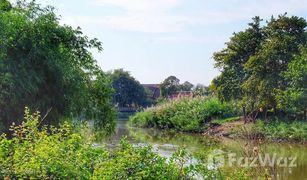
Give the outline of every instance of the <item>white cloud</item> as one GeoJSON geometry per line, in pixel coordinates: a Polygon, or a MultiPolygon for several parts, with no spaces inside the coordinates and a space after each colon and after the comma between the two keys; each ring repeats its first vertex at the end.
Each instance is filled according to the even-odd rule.
{"type": "Polygon", "coordinates": [[[218,35],[214,35],[210,34],[212,35],[201,36],[203,37],[198,37],[186,35],[178,36],[179,35],[171,36],[161,36],[153,38],[153,40],[154,42],[163,43],[177,44],[178,43],[199,43],[203,44],[204,43],[209,44],[219,42],[223,43],[225,39],[229,38],[228,37],[227,35],[217,36],[218,35]]]}
{"type": "Polygon", "coordinates": [[[172,9],[183,6],[182,2],[185,2],[185,6],[189,3],[195,3],[195,1],[187,0],[92,0],[91,4],[96,6],[107,7],[111,7],[120,9],[124,12],[120,15],[104,16],[97,16],[93,17],[89,16],[73,17],[67,17],[63,20],[73,24],[81,24],[86,26],[107,27],[119,30],[153,33],[159,33],[178,32],[183,31],[187,27],[195,25],[206,26],[204,25],[219,24],[233,22],[249,19],[254,16],[258,15],[264,18],[269,18],[272,14],[277,15],[285,12],[294,13],[298,11],[302,11],[307,10],[307,1],[303,0],[256,0],[226,0],[214,1],[205,0],[201,2],[201,12],[196,12],[190,9],[191,15],[173,14],[172,9]],[[210,8],[209,4],[214,5],[214,8],[210,8]]]}
{"type": "Polygon", "coordinates": [[[176,32],[182,30],[184,26],[188,23],[188,18],[182,16],[172,15],[169,14],[169,11],[180,4],[180,0],[94,0],[93,3],[94,5],[105,6],[113,6],[121,9],[124,11],[123,15],[111,16],[105,16],[95,20],[89,20],[88,18],[89,22],[94,22],[117,29],[124,30],[133,31],[154,33],[171,32],[176,32]]]}
{"type": "Polygon", "coordinates": [[[139,12],[150,13],[154,12],[153,13],[159,12],[166,11],[178,5],[181,2],[178,0],[94,0],[92,4],[104,6],[110,5],[108,6],[116,6],[124,9],[128,11],[139,12]]]}

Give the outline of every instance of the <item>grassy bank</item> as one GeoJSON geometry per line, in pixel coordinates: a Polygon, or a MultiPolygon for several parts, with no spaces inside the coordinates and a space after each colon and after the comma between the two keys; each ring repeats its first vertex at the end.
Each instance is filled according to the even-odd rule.
{"type": "Polygon", "coordinates": [[[200,132],[204,129],[205,124],[215,119],[222,119],[232,117],[237,115],[238,113],[236,109],[233,105],[220,102],[218,99],[214,98],[200,97],[194,98],[185,98],[176,100],[163,103],[153,108],[150,108],[136,114],[130,118],[130,121],[133,126],[142,127],[151,127],[167,129],[174,129],[179,131],[192,132],[200,132]]]}
{"type": "Polygon", "coordinates": [[[292,121],[276,119],[269,119],[268,121],[260,120],[261,119],[257,120],[255,124],[249,124],[243,127],[238,127],[232,131],[235,136],[245,137],[250,139],[261,138],[268,140],[282,142],[286,141],[293,142],[303,142],[303,143],[307,142],[307,122],[305,121],[292,121]]]}

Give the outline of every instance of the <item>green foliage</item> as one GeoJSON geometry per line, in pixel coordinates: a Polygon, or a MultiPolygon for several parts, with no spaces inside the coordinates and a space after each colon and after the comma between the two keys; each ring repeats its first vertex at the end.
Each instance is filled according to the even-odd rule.
{"type": "Polygon", "coordinates": [[[180,80],[174,76],[170,76],[167,78],[162,82],[160,86],[161,92],[162,97],[166,98],[170,96],[178,91],[179,91],[180,87],[180,80]]]}
{"type": "Polygon", "coordinates": [[[286,91],[279,91],[279,93],[277,97],[279,102],[278,106],[288,112],[294,113],[296,112],[300,112],[306,110],[307,106],[307,48],[302,46],[300,55],[296,56],[294,60],[288,64],[288,69],[283,75],[286,80],[287,80],[288,84],[285,90],[286,91]]]}
{"type": "Polygon", "coordinates": [[[156,153],[152,152],[151,147],[142,147],[136,148],[122,140],[120,149],[113,152],[114,155],[110,158],[101,163],[95,168],[94,179],[180,179],[181,175],[179,170],[176,164],[172,162],[166,164],[166,159],[161,157],[156,153]]]}
{"type": "Polygon", "coordinates": [[[48,130],[47,127],[37,128],[42,120],[40,117],[39,113],[30,114],[27,108],[25,112],[24,122],[20,126],[13,125],[11,129],[13,133],[11,138],[9,139],[3,134],[0,139],[0,178],[19,179],[46,179],[48,178],[63,179],[71,178],[76,179],[89,179],[93,171],[94,164],[98,162],[99,158],[106,156],[106,152],[99,148],[96,149],[92,147],[91,143],[86,141],[77,133],[73,133],[71,127],[66,123],[59,128],[52,127],[48,130]]]}
{"type": "Polygon", "coordinates": [[[180,90],[183,91],[191,91],[194,86],[193,84],[187,81],[186,81],[180,85],[180,90]]]}
{"type": "Polygon", "coordinates": [[[174,94],[180,91],[192,91],[192,90],[194,86],[193,84],[187,81],[183,82],[185,83],[180,84],[180,80],[176,77],[174,76],[170,76],[164,80],[160,85],[161,94],[162,98],[169,98],[174,94]]]}
{"type": "Polygon", "coordinates": [[[127,107],[132,105],[137,106],[145,106],[147,103],[147,94],[144,87],[133,77],[128,73],[130,72],[125,71],[122,69],[116,69],[108,74],[110,78],[112,81],[112,85],[115,91],[115,93],[113,97],[113,102],[119,106],[120,107],[127,107]]]}
{"type": "Polygon", "coordinates": [[[221,75],[216,78],[212,81],[211,90],[218,94],[219,99],[228,101],[242,98],[243,91],[241,86],[244,81],[248,78],[248,73],[244,70],[244,65],[248,60],[251,55],[255,54],[261,43],[263,39],[263,30],[260,26],[261,19],[256,16],[253,20],[253,22],[248,24],[249,26],[246,30],[234,34],[230,39],[230,41],[226,43],[227,47],[219,52],[214,53],[215,67],[216,67],[222,70],[221,75]]]}
{"type": "Polygon", "coordinates": [[[60,116],[78,117],[83,117],[87,119],[94,119],[103,127],[107,127],[112,130],[114,126],[114,112],[111,105],[111,96],[112,92],[109,80],[99,67],[89,50],[92,48],[102,50],[101,43],[96,39],[90,39],[82,33],[80,28],[74,29],[69,26],[59,24],[59,18],[54,12],[52,7],[48,7],[44,8],[32,1],[28,3],[21,0],[9,11],[0,11],[0,92],[0,119],[3,123],[5,127],[9,127],[11,120],[21,120],[24,106],[27,106],[45,113],[51,111],[43,123],[49,123],[56,124],[60,116]]]}
{"type": "Polygon", "coordinates": [[[7,0],[0,0],[0,14],[2,10],[3,11],[7,11],[11,10],[12,6],[10,2],[7,0]]]}
{"type": "Polygon", "coordinates": [[[26,107],[24,121],[20,126],[13,125],[11,129],[13,133],[11,138],[7,138],[5,134],[0,136],[0,178],[3,179],[194,179],[196,176],[204,179],[209,176],[217,179],[220,176],[213,170],[208,170],[205,164],[201,164],[197,163],[188,165],[187,163],[191,157],[186,151],[180,150],[173,155],[170,159],[163,158],[153,151],[151,147],[147,146],[134,146],[123,140],[119,148],[113,150],[111,153],[100,147],[93,147],[92,142],[89,138],[86,139],[78,133],[74,132],[69,124],[65,123],[59,128],[52,127],[48,128],[45,126],[38,128],[42,120],[39,113],[30,114],[29,110],[26,107]]]}
{"type": "Polygon", "coordinates": [[[153,108],[146,109],[144,112],[139,112],[134,116],[130,118],[131,123],[136,126],[143,127],[149,127],[166,128],[175,129],[181,131],[200,131],[203,127],[205,123],[210,121],[216,118],[225,118],[233,116],[237,114],[236,108],[232,105],[220,102],[218,99],[214,98],[197,97],[195,98],[184,98],[173,101],[170,101],[159,105],[153,108]]]}
{"type": "Polygon", "coordinates": [[[211,122],[211,123],[222,124],[229,122],[232,122],[240,120],[240,117],[231,117],[229,118],[220,119],[216,119],[212,121],[211,122]]]}
{"type": "Polygon", "coordinates": [[[255,138],[264,138],[270,140],[285,141],[302,142],[306,142],[307,140],[307,123],[304,121],[292,121],[274,118],[269,121],[262,120],[258,120],[255,124],[251,124],[243,129],[235,129],[233,133],[238,136],[246,137],[254,139],[255,138]]]}
{"type": "Polygon", "coordinates": [[[214,54],[214,59],[216,62],[216,66],[222,70],[222,74],[212,81],[211,90],[222,100],[228,101],[233,100],[240,100],[242,105],[245,106],[248,112],[255,113],[262,109],[265,113],[270,110],[280,108],[279,110],[296,113],[306,109],[306,87],[303,85],[306,84],[306,70],[305,66],[306,56],[304,50],[300,49],[301,46],[306,46],[307,41],[306,36],[306,29],[307,24],[305,19],[295,16],[288,17],[285,13],[276,18],[272,17],[263,27],[260,26],[261,18],[255,17],[246,30],[234,34],[230,41],[226,43],[227,47],[221,51],[214,54]]]}
{"type": "Polygon", "coordinates": [[[195,88],[193,90],[193,95],[194,97],[201,96],[208,96],[210,95],[209,88],[201,84],[197,84],[195,88]]]}
{"type": "Polygon", "coordinates": [[[307,141],[307,124],[306,122],[296,121],[292,122],[277,120],[273,120],[271,121],[266,123],[265,121],[258,121],[255,126],[256,130],[257,131],[265,135],[266,138],[271,139],[286,139],[297,141],[307,141]]]}

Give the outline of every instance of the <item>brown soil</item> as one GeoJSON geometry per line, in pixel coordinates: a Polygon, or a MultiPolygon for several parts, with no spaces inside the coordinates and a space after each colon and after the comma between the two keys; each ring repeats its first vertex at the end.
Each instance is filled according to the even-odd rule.
{"type": "Polygon", "coordinates": [[[245,126],[247,124],[244,124],[244,120],[241,120],[240,118],[240,120],[232,122],[227,122],[220,125],[220,124],[211,123],[209,126],[209,127],[204,133],[204,135],[206,135],[218,137],[229,137],[231,133],[232,130],[236,128],[245,126]]]}

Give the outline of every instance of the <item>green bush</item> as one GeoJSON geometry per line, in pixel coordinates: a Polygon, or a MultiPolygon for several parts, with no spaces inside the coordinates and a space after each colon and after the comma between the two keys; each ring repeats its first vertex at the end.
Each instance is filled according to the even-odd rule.
{"type": "Polygon", "coordinates": [[[232,105],[220,102],[217,98],[197,97],[195,98],[184,98],[173,101],[169,101],[152,108],[147,109],[143,112],[139,112],[132,117],[130,119],[131,124],[135,126],[142,127],[151,127],[164,128],[175,129],[181,131],[200,131],[205,123],[210,121],[213,119],[221,119],[231,117],[237,115],[238,113],[235,107],[232,105]]]}
{"type": "Polygon", "coordinates": [[[152,152],[151,147],[141,147],[135,148],[131,145],[122,140],[121,144],[121,148],[115,152],[113,152],[113,156],[106,159],[97,165],[94,172],[94,179],[180,179],[181,177],[180,172],[178,166],[174,162],[166,163],[166,159],[161,157],[156,153],[152,152]]]}
{"type": "Polygon", "coordinates": [[[43,127],[39,130],[38,126],[40,122],[40,116],[37,112],[30,116],[29,110],[26,108],[24,121],[20,126],[12,125],[12,138],[8,139],[4,133],[0,138],[0,179],[7,177],[11,179],[39,179],[56,178],[65,179],[70,178],[74,179],[78,178],[83,179],[89,179],[93,171],[93,166],[98,159],[99,158],[106,156],[106,152],[99,148],[92,148],[91,144],[86,142],[78,133],[73,133],[70,125],[66,124],[63,125],[59,128],[52,127],[47,130],[47,128],[43,127]]]}
{"type": "Polygon", "coordinates": [[[262,133],[266,138],[271,139],[282,139],[286,140],[303,141],[307,141],[307,123],[302,121],[291,121],[273,120],[266,122],[262,120],[259,120],[255,125],[254,129],[260,133],[262,133]]]}
{"type": "Polygon", "coordinates": [[[180,150],[169,159],[164,158],[152,151],[151,147],[145,146],[141,147],[132,145],[123,140],[119,148],[113,149],[113,151],[109,152],[100,147],[93,147],[91,140],[83,138],[79,133],[74,133],[70,125],[66,123],[59,128],[51,127],[47,129],[46,126],[39,128],[38,127],[42,120],[39,113],[30,114],[26,108],[24,122],[20,125],[13,125],[11,129],[12,131],[12,138],[7,138],[5,134],[0,136],[0,179],[194,179],[196,175],[203,178],[210,176],[218,179],[219,174],[207,169],[206,163],[186,165],[192,159],[185,151],[180,150]]]}
{"type": "Polygon", "coordinates": [[[255,124],[249,124],[243,127],[239,127],[235,129],[234,129],[232,133],[237,136],[249,139],[262,138],[264,138],[268,140],[278,141],[282,141],[301,142],[303,143],[307,141],[307,123],[304,121],[291,121],[284,119],[279,119],[275,118],[277,119],[269,119],[268,121],[262,120],[261,119],[257,120],[255,124]]]}

